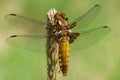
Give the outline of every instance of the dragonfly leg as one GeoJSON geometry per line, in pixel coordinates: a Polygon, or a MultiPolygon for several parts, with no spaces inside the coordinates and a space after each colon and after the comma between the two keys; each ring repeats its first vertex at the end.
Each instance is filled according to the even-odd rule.
{"type": "Polygon", "coordinates": [[[75,22],[69,25],[69,29],[71,29],[76,26],[77,22],[75,22]]]}
{"type": "Polygon", "coordinates": [[[50,35],[50,38],[57,42],[58,42],[61,36],[60,34],[53,34],[55,35],[50,35]]]}
{"type": "Polygon", "coordinates": [[[81,35],[78,33],[71,33],[69,34],[70,38],[69,42],[72,43],[73,43],[75,39],[79,36],[81,35]]]}

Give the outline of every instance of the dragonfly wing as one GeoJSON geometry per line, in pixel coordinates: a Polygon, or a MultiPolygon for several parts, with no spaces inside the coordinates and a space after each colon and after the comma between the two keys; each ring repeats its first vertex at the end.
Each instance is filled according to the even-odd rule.
{"type": "Polygon", "coordinates": [[[72,23],[76,22],[76,24],[77,22],[76,27],[73,28],[73,30],[78,31],[79,29],[79,31],[86,28],[94,19],[97,15],[101,7],[100,5],[96,5],[93,7],[84,14],[81,16],[77,18],[70,23],[72,23]],[[79,27],[78,28],[78,26],[79,26],[79,27]]]}
{"type": "Polygon", "coordinates": [[[33,19],[23,16],[15,14],[9,14],[5,16],[5,20],[6,20],[10,23],[23,30],[29,32],[33,34],[37,34],[38,33],[43,34],[47,33],[44,31],[46,31],[45,29],[46,25],[46,22],[42,20],[37,20],[33,19]]]}
{"type": "Polygon", "coordinates": [[[107,26],[103,26],[101,27],[100,27],[88,30],[81,32],[79,37],[74,41],[75,42],[71,44],[71,48],[75,48],[74,49],[74,50],[78,49],[78,50],[87,48],[95,43],[103,38],[109,33],[110,33],[111,29],[107,26]],[[73,46],[74,47],[72,47],[72,46],[73,46]]]}
{"type": "Polygon", "coordinates": [[[35,52],[40,53],[44,51],[45,43],[45,39],[47,38],[40,35],[13,35],[9,37],[8,37],[6,41],[7,43],[16,47],[27,50],[35,52]]]}

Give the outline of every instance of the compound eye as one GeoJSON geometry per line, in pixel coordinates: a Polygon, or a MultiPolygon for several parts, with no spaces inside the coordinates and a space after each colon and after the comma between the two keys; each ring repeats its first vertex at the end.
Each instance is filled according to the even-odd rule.
{"type": "Polygon", "coordinates": [[[60,24],[58,25],[62,25],[62,23],[60,19],[58,23],[60,24]]]}
{"type": "Polygon", "coordinates": [[[65,20],[59,20],[59,25],[62,26],[67,26],[67,21],[65,20]]]}

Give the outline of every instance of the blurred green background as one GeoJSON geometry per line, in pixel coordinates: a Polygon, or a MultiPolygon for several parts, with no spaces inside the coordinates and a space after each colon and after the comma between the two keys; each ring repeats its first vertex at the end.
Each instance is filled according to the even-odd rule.
{"type": "Polygon", "coordinates": [[[68,76],[61,79],[62,80],[120,80],[120,28],[120,0],[0,0],[0,80],[46,80],[47,76],[47,73],[46,68],[47,68],[46,64],[45,49],[43,49],[43,53],[39,54],[35,54],[34,52],[27,51],[17,48],[8,45],[5,41],[7,37],[13,34],[19,33],[23,32],[15,27],[11,27],[14,25],[11,25],[4,20],[4,16],[7,14],[11,13],[15,13],[29,16],[38,18],[41,17],[46,16],[47,11],[51,8],[56,8],[56,10],[61,11],[66,13],[70,20],[71,20],[84,13],[96,4],[98,4],[102,5],[102,8],[100,12],[96,18],[90,25],[91,27],[94,26],[106,25],[111,27],[111,33],[106,37],[94,45],[87,49],[82,51],[79,51],[71,50],[70,57],[69,74],[68,76]]]}

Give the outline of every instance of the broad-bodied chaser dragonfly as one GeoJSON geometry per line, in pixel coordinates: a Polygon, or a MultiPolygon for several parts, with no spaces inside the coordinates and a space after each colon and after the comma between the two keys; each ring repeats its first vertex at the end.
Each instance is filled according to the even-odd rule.
{"type": "Polygon", "coordinates": [[[44,46],[39,43],[42,43],[46,41],[43,39],[51,38],[59,45],[58,49],[59,59],[60,68],[63,75],[66,76],[68,71],[69,52],[69,46],[71,43],[77,45],[79,45],[78,49],[83,49],[88,47],[90,46],[104,37],[110,32],[110,28],[107,26],[102,26],[91,29],[87,29],[89,24],[90,23],[91,23],[94,18],[95,18],[99,11],[101,7],[100,5],[96,5],[93,7],[84,14],[81,16],[72,21],[73,22],[68,23],[68,19],[65,14],[61,12],[57,12],[55,9],[51,9],[48,13],[47,16],[48,20],[47,21],[39,20],[32,19],[27,17],[15,14],[9,14],[5,16],[5,19],[12,24],[17,25],[15,26],[22,29],[25,31],[31,32],[30,33],[30,36],[29,34],[23,35],[13,35],[11,36],[6,40],[8,44],[14,45],[21,48],[26,49],[32,51],[39,52],[42,50],[39,48],[44,47],[44,46]],[[50,31],[51,31],[50,34],[48,34],[46,33],[50,31]],[[34,34],[31,35],[31,33],[32,33],[34,34]]]}

